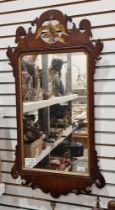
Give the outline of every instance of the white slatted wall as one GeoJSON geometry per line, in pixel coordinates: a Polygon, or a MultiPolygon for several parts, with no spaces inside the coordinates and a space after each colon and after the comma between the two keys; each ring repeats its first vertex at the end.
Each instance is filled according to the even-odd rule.
{"type": "Polygon", "coordinates": [[[13,180],[10,175],[10,171],[15,157],[15,147],[17,143],[16,122],[15,97],[15,81],[13,77],[11,66],[8,63],[8,59],[6,55],[7,46],[15,46],[15,32],[17,27],[21,25],[27,28],[30,26],[30,22],[37,17],[43,12],[49,9],[58,9],[67,14],[73,17],[73,21],[78,25],[80,20],[87,17],[91,22],[92,26],[93,39],[94,43],[96,39],[101,38],[104,44],[104,48],[101,56],[102,58],[98,63],[94,77],[95,89],[95,131],[96,147],[98,154],[99,164],[102,172],[106,180],[106,186],[100,190],[93,186],[91,195],[81,195],[77,196],[74,194],[70,194],[66,196],[62,196],[57,199],[56,210],[90,210],[92,206],[95,206],[96,195],[99,194],[101,201],[101,206],[106,209],[108,201],[115,197],[115,0],[54,0],[8,0],[10,1],[0,0],[0,108],[4,108],[4,118],[0,122],[0,155],[2,159],[2,180],[5,184],[5,194],[0,197],[0,209],[7,210],[29,209],[33,210],[37,209],[42,210],[51,210],[50,201],[55,200],[49,194],[45,194],[38,189],[33,191],[32,188],[21,186],[21,179],[13,180]]]}

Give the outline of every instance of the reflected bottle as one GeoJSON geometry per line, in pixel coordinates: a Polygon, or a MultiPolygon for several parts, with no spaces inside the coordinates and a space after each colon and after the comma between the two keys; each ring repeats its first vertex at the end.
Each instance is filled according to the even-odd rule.
{"type": "Polygon", "coordinates": [[[75,160],[73,163],[72,167],[72,171],[77,173],[84,174],[88,174],[88,160],[84,159],[77,159],[79,160],[75,160]]]}

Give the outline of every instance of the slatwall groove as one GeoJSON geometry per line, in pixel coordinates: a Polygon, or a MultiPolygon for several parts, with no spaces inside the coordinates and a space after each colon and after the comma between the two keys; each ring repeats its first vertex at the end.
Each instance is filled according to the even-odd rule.
{"type": "Polygon", "coordinates": [[[100,146],[98,145],[104,146],[108,146],[106,147],[110,146],[111,148],[111,146],[114,147],[115,147],[115,144],[105,144],[97,143],[94,145],[100,146]]]}
{"type": "Polygon", "coordinates": [[[111,118],[94,118],[95,120],[102,121],[115,121],[115,119],[111,118]]]}
{"type": "MultiPolygon", "coordinates": [[[[114,41],[115,39],[115,38],[103,38],[100,40],[105,41],[114,41]]],[[[96,42],[98,39],[93,39],[92,41],[96,42]]]]}
{"type": "Polygon", "coordinates": [[[1,0],[0,3],[1,5],[1,3],[5,3],[15,1],[17,0],[1,0]]]}
{"type": "Polygon", "coordinates": [[[99,159],[106,159],[111,160],[115,160],[115,157],[111,157],[103,156],[98,156],[99,159]]]}
{"type": "MultiPolygon", "coordinates": [[[[5,210],[3,208],[6,207],[8,207],[9,210],[10,206],[12,208],[16,208],[13,210],[21,209],[22,210],[34,210],[31,208],[24,208],[22,209],[22,207],[20,207],[13,205],[15,206],[12,205],[0,204],[1,207],[2,205],[2,209],[5,210]]],[[[36,210],[37,210],[37,209],[36,208],[36,210]]]]}
{"type": "Polygon", "coordinates": [[[101,69],[106,68],[108,68],[106,69],[111,68],[115,68],[115,65],[104,65],[106,66],[100,65],[102,66],[98,65],[100,66],[96,66],[96,70],[97,69],[101,68],[99,69],[103,68],[101,69]]]}
{"type": "Polygon", "coordinates": [[[0,27],[8,26],[12,26],[16,25],[18,27],[17,25],[30,24],[32,22],[30,21],[20,21],[22,22],[18,22],[10,23],[0,24],[0,27]]]}

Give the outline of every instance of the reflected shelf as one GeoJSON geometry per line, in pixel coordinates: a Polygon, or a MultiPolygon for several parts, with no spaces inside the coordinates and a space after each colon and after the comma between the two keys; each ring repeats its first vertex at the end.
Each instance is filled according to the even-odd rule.
{"type": "Polygon", "coordinates": [[[44,150],[42,152],[37,158],[25,158],[25,167],[29,167],[32,168],[36,165],[44,158],[54,149],[67,137],[77,129],[77,127],[70,126],[64,130],[63,131],[61,137],[57,139],[54,143],[48,143],[48,144],[44,150]]]}
{"type": "Polygon", "coordinates": [[[59,104],[73,100],[78,98],[78,94],[70,94],[72,95],[61,96],[55,97],[45,100],[30,102],[24,102],[23,105],[23,111],[24,113],[28,112],[33,111],[36,109],[40,109],[43,108],[48,107],[55,104],[59,104]]]}

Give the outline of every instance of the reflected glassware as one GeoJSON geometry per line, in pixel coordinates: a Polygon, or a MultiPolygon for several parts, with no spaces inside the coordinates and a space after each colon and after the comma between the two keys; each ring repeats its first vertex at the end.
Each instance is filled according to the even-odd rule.
{"type": "Polygon", "coordinates": [[[88,174],[88,160],[86,159],[79,159],[74,161],[73,162],[72,167],[72,171],[75,172],[84,174],[88,174]]]}

